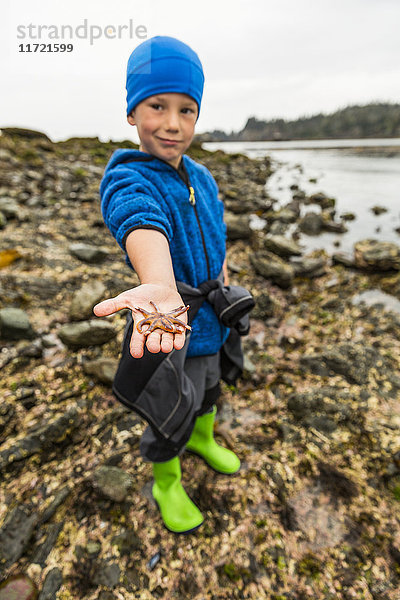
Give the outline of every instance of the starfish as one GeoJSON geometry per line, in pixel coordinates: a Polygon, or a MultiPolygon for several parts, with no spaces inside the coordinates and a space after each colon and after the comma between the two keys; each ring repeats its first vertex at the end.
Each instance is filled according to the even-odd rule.
{"type": "Polygon", "coordinates": [[[133,307],[142,313],[146,317],[136,324],[137,330],[142,333],[143,325],[149,324],[148,328],[144,333],[145,337],[157,328],[170,333],[182,333],[186,329],[191,330],[192,328],[176,317],[185,312],[189,309],[189,305],[183,305],[166,313],[162,313],[154,302],[150,301],[156,312],[150,312],[139,307],[133,307]]]}

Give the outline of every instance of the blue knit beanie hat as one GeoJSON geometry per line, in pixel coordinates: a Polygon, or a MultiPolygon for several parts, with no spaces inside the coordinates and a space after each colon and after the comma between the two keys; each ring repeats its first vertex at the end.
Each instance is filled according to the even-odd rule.
{"type": "Polygon", "coordinates": [[[200,109],[204,83],[204,76],[201,62],[196,53],[186,44],[172,37],[164,36],[157,36],[147,40],[134,49],[128,60],[126,88],[127,92],[127,115],[143,100],[152,95],[171,92],[187,94],[195,100],[198,106],[198,114],[200,109]]]}

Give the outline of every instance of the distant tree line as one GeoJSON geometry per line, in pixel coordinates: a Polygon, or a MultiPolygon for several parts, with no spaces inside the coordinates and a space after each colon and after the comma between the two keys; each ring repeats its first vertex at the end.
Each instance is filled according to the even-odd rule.
{"type": "Polygon", "coordinates": [[[308,117],[302,117],[296,120],[275,119],[268,121],[260,120],[253,116],[248,119],[244,128],[237,132],[226,133],[220,130],[216,130],[196,136],[199,141],[270,141],[308,139],[378,138],[385,138],[400,137],[400,104],[388,103],[372,103],[364,106],[355,105],[347,107],[330,114],[319,114],[308,117]]]}

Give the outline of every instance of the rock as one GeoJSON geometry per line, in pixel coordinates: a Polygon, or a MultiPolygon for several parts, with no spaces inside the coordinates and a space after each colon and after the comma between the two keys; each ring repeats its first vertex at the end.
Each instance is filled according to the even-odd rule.
{"type": "Polygon", "coordinates": [[[340,264],[346,267],[350,268],[355,267],[354,259],[353,258],[349,253],[341,252],[337,252],[332,254],[332,260],[333,264],[340,264]]]}
{"type": "Polygon", "coordinates": [[[69,486],[65,486],[58,490],[55,494],[54,498],[50,504],[44,510],[42,514],[40,519],[40,523],[42,524],[48,521],[55,513],[58,507],[61,506],[71,492],[71,488],[69,486]]]}
{"type": "Polygon", "coordinates": [[[289,224],[281,221],[275,221],[270,225],[269,229],[269,233],[272,235],[284,235],[287,230],[288,230],[289,226],[289,224]]]}
{"type": "Polygon", "coordinates": [[[64,288],[65,284],[55,278],[45,277],[37,277],[26,274],[23,276],[16,274],[8,273],[3,287],[3,282],[0,280],[0,293],[5,295],[10,293],[11,291],[15,293],[17,297],[21,297],[21,292],[28,294],[42,300],[48,301],[50,297],[54,297],[64,288]]]}
{"type": "Polygon", "coordinates": [[[91,263],[99,263],[103,261],[108,255],[107,251],[99,247],[87,244],[81,243],[77,243],[69,246],[69,250],[75,257],[84,262],[91,263]]]}
{"type": "Polygon", "coordinates": [[[345,212],[340,215],[340,218],[344,221],[351,221],[356,219],[356,215],[354,213],[350,212],[345,212]]]}
{"type": "MultiPolygon", "coordinates": [[[[352,412],[351,402],[352,398],[347,390],[342,390],[332,387],[313,388],[306,392],[294,393],[289,396],[288,403],[288,409],[299,423],[306,428],[313,428],[328,434],[336,430],[339,425],[346,422],[350,419],[352,412]]],[[[313,371],[317,374],[323,374],[323,365],[321,370],[317,368],[313,371]]],[[[302,361],[303,367],[306,361],[302,361]]]]}
{"type": "Polygon", "coordinates": [[[6,427],[11,422],[14,417],[16,413],[16,409],[12,404],[7,402],[4,399],[0,404],[0,434],[2,434],[6,427]]]}
{"type": "Polygon", "coordinates": [[[292,201],[283,206],[283,208],[292,212],[296,215],[296,219],[299,218],[300,214],[300,200],[293,197],[292,201]]]}
{"type": "Polygon", "coordinates": [[[275,302],[273,296],[265,290],[261,290],[260,292],[254,292],[254,296],[256,304],[252,312],[252,317],[256,319],[263,319],[273,317],[275,308],[275,302]]]}
{"type": "Polygon", "coordinates": [[[84,321],[74,324],[68,324],[63,326],[58,330],[57,334],[63,343],[70,348],[76,348],[101,345],[113,339],[117,334],[117,332],[111,323],[103,319],[93,319],[88,321],[84,321]]]}
{"type": "Polygon", "coordinates": [[[89,282],[84,284],[80,289],[76,291],[72,299],[70,307],[70,319],[74,321],[89,319],[93,316],[93,306],[99,302],[103,297],[106,291],[104,284],[98,280],[92,280],[89,282]]]}
{"type": "Polygon", "coordinates": [[[351,383],[355,383],[361,385],[368,381],[369,370],[379,364],[381,372],[384,364],[384,359],[375,348],[361,344],[347,342],[334,346],[328,346],[323,352],[302,356],[300,362],[303,367],[315,374],[325,376],[333,373],[344,376],[351,383]]]}
{"type": "MultiPolygon", "coordinates": [[[[381,214],[385,213],[389,210],[388,209],[382,206],[376,205],[372,207],[371,208],[370,210],[377,216],[381,214]]],[[[1,203],[0,205],[0,211],[1,209],[1,203]]]]}
{"type": "Polygon", "coordinates": [[[26,410],[30,410],[37,402],[36,393],[36,389],[33,387],[22,387],[17,390],[15,397],[16,397],[17,404],[22,404],[26,410]]]}
{"type": "Polygon", "coordinates": [[[10,307],[11,308],[4,308],[0,310],[0,336],[4,339],[11,340],[26,339],[30,339],[34,337],[34,332],[29,320],[28,315],[22,309],[10,307]]]}
{"type": "Polygon", "coordinates": [[[102,585],[109,588],[113,588],[116,587],[119,581],[121,573],[120,568],[117,563],[111,563],[104,559],[99,562],[94,571],[92,579],[93,584],[98,585],[102,585]]]}
{"type": "Polygon", "coordinates": [[[246,352],[244,355],[244,363],[243,368],[244,372],[248,375],[253,375],[257,372],[257,368],[256,366],[251,360],[248,354],[246,352]]]}
{"type": "Polygon", "coordinates": [[[8,578],[0,584],[0,600],[36,600],[38,592],[35,584],[30,578],[23,574],[17,574],[8,578]]]}
{"type": "Polygon", "coordinates": [[[35,428],[16,441],[10,446],[0,452],[0,470],[16,462],[24,460],[46,448],[53,448],[53,445],[64,441],[66,437],[70,435],[73,430],[77,428],[79,420],[76,408],[71,408],[60,416],[52,420],[47,421],[45,424],[35,428]]]}
{"type": "Polygon", "coordinates": [[[6,197],[2,197],[0,200],[0,212],[5,216],[7,220],[16,218],[23,213],[21,213],[21,208],[15,200],[11,198],[6,197]]]}
{"type": "Polygon", "coordinates": [[[296,201],[300,202],[304,202],[306,198],[306,195],[304,191],[302,190],[295,190],[292,195],[293,200],[296,201]]]}
{"type": "Polygon", "coordinates": [[[46,532],[46,537],[44,541],[39,545],[34,554],[30,562],[35,564],[39,564],[43,569],[46,565],[46,561],[48,556],[52,549],[55,545],[58,537],[63,528],[63,523],[53,523],[49,524],[46,532]]]}
{"type": "Polygon", "coordinates": [[[226,211],[224,217],[225,222],[227,226],[227,239],[230,240],[244,239],[248,239],[252,236],[252,231],[250,227],[250,217],[247,215],[236,215],[232,213],[226,211]]]}
{"type": "Polygon", "coordinates": [[[0,211],[0,230],[5,228],[5,227],[7,223],[7,219],[5,215],[0,211]]]}
{"type": "Polygon", "coordinates": [[[38,514],[34,512],[30,512],[28,508],[20,504],[10,511],[7,515],[3,525],[0,531],[0,571],[8,568],[21,557],[28,545],[39,518],[38,514]]]}
{"type": "Polygon", "coordinates": [[[293,267],[287,264],[276,255],[266,251],[259,252],[250,255],[250,261],[256,272],[263,277],[272,281],[284,289],[289,288],[292,284],[294,273],[293,267]]]}
{"type": "Polygon", "coordinates": [[[323,209],[333,208],[335,206],[336,202],[334,198],[330,198],[328,197],[323,193],[319,192],[308,197],[307,202],[309,204],[318,204],[323,209]]]}
{"type": "Polygon", "coordinates": [[[53,567],[47,574],[41,591],[38,600],[56,600],[56,596],[57,592],[61,586],[63,581],[62,574],[58,567],[53,567]]]}
{"type": "Polygon", "coordinates": [[[280,235],[271,235],[269,234],[264,237],[263,241],[266,249],[282,257],[296,256],[300,256],[302,252],[300,246],[296,242],[285,237],[280,235]]]}
{"type": "Polygon", "coordinates": [[[131,477],[124,471],[118,467],[108,466],[102,466],[97,468],[92,475],[92,480],[94,488],[107,498],[116,502],[122,502],[126,497],[133,483],[131,477]]]}
{"type": "Polygon", "coordinates": [[[140,539],[134,529],[127,529],[118,535],[113,537],[112,541],[112,545],[116,545],[121,555],[129,555],[133,552],[140,550],[142,546],[142,543],[140,539]]]}
{"type": "Polygon", "coordinates": [[[354,246],[355,263],[358,268],[361,268],[376,271],[400,270],[400,248],[397,244],[390,242],[379,241],[372,239],[368,239],[357,242],[354,246]]]}
{"type": "Polygon", "coordinates": [[[321,215],[323,222],[323,229],[326,231],[337,233],[344,233],[348,231],[347,227],[345,226],[343,222],[335,222],[332,218],[330,214],[328,213],[323,212],[321,215]]]}
{"type": "Polygon", "coordinates": [[[343,516],[339,514],[333,498],[332,499],[317,486],[314,487],[308,486],[296,493],[289,501],[287,505],[287,511],[290,516],[288,525],[290,530],[301,530],[307,537],[307,544],[311,550],[316,550],[334,547],[345,539],[347,532],[343,516]]]}
{"type": "Polygon", "coordinates": [[[324,224],[322,217],[320,214],[313,212],[307,212],[304,216],[299,222],[298,226],[300,230],[304,233],[308,235],[318,235],[322,231],[324,224]]]}
{"type": "Polygon", "coordinates": [[[101,382],[111,386],[113,382],[118,366],[118,360],[116,359],[104,357],[100,357],[100,358],[84,363],[83,368],[85,372],[101,382]]]}
{"type": "Polygon", "coordinates": [[[325,260],[322,258],[302,258],[302,259],[294,261],[291,264],[293,268],[296,277],[319,277],[325,274],[325,260]]]}
{"type": "Polygon", "coordinates": [[[297,213],[292,210],[287,208],[283,208],[277,211],[270,211],[266,213],[266,219],[273,221],[280,221],[286,223],[294,223],[297,219],[297,213]]]}

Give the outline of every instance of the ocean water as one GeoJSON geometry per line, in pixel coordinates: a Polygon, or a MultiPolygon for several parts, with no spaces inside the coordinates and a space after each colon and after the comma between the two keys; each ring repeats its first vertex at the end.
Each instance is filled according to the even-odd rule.
{"type": "MultiPolygon", "coordinates": [[[[265,185],[270,196],[278,201],[278,206],[290,201],[292,197],[291,185],[296,184],[309,195],[318,191],[336,199],[336,221],[344,212],[353,212],[356,216],[356,220],[345,222],[349,232],[343,234],[325,233],[315,236],[301,235],[300,242],[307,251],[318,248],[325,248],[329,254],[338,251],[351,252],[355,241],[368,238],[397,242],[400,246],[400,235],[396,230],[400,225],[400,139],[368,140],[333,140],[274,142],[217,142],[202,144],[207,149],[213,150],[220,149],[230,153],[241,152],[252,158],[268,155],[272,160],[274,172],[265,185]],[[370,210],[374,205],[386,208],[387,212],[377,216],[370,210]],[[388,147],[398,147],[394,153],[388,147]]],[[[301,214],[311,211],[320,211],[317,205],[304,205],[301,214]]]]}

